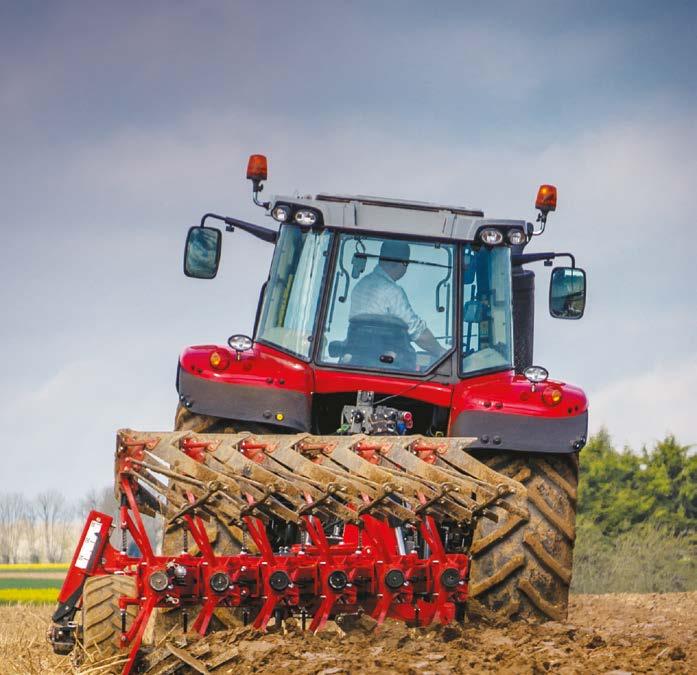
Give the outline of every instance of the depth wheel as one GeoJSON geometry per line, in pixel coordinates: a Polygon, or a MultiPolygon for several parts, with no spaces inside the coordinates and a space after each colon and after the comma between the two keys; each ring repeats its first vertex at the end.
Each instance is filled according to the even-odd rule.
{"type": "Polygon", "coordinates": [[[522,482],[528,489],[529,521],[496,507],[499,523],[483,518],[479,521],[472,546],[472,569],[468,610],[470,614],[496,621],[523,619],[537,623],[550,620],[563,621],[567,619],[569,586],[571,582],[575,529],[578,474],[578,454],[530,454],[501,452],[476,455],[479,459],[498,472],[522,482]]]}
{"type": "MultiPolygon", "coordinates": [[[[121,639],[122,620],[118,601],[121,596],[135,597],[137,592],[135,580],[121,574],[87,578],[83,591],[82,622],[82,637],[83,655],[81,667],[89,669],[99,665],[98,673],[120,675],[130,650],[122,648],[121,639]]],[[[137,605],[128,605],[126,615],[126,627],[130,627],[138,612],[137,605]]]]}

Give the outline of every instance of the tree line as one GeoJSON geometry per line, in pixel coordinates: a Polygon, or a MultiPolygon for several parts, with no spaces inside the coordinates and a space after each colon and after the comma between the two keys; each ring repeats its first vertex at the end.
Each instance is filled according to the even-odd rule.
{"type": "Polygon", "coordinates": [[[85,519],[90,510],[95,509],[111,514],[115,512],[116,503],[112,489],[105,488],[101,490],[92,490],[76,504],[68,501],[65,496],[56,491],[45,491],[32,498],[19,493],[0,493],[0,563],[54,563],[65,562],[71,555],[85,519]]]}
{"type": "Polygon", "coordinates": [[[650,447],[642,447],[640,452],[615,448],[607,430],[603,429],[591,438],[581,454],[577,512],[577,536],[574,555],[574,570],[573,591],[590,593],[619,592],[663,592],[697,590],[697,453],[670,434],[650,447]]]}
{"type": "Polygon", "coordinates": [[[673,435],[669,435],[649,449],[645,445],[638,454],[627,448],[620,450],[614,448],[608,431],[604,429],[593,436],[581,454],[578,511],[579,518],[597,527],[603,534],[615,536],[645,523],[663,527],[677,534],[697,531],[697,454],[691,451],[690,446],[680,444],[673,435]]]}

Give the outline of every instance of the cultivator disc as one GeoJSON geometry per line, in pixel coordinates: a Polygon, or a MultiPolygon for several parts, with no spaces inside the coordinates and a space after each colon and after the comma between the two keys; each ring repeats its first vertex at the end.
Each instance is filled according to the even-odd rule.
{"type": "Polygon", "coordinates": [[[495,518],[490,508],[496,505],[526,518],[526,499],[524,486],[486,467],[464,452],[471,439],[408,436],[340,436],[166,433],[142,433],[122,429],[117,436],[116,483],[121,505],[119,526],[123,537],[120,551],[107,543],[112,518],[95,512],[90,514],[54,614],[56,636],[65,645],[86,577],[124,573],[134,580],[137,591],[132,597],[118,597],[123,626],[117,640],[128,656],[123,672],[128,672],[134,663],[148,619],[155,606],[180,610],[183,628],[206,633],[216,608],[234,608],[257,629],[264,631],[273,617],[275,625],[290,616],[298,616],[313,632],[321,629],[327,620],[346,613],[368,613],[380,623],[388,616],[416,625],[450,621],[462,615],[467,598],[469,570],[469,543],[478,518],[495,518]],[[162,515],[168,528],[181,530],[182,552],[177,555],[156,555],[143,525],[141,513],[162,515]],[[234,555],[215,555],[205,524],[215,522],[241,532],[241,551],[234,555]],[[128,555],[130,534],[141,555],[128,555]],[[127,610],[135,606],[138,612],[131,621],[127,610]]]}

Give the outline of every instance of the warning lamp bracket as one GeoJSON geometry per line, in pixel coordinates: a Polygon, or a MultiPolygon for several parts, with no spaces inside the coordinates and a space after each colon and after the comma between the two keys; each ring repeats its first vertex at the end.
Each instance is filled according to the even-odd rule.
{"type": "Polygon", "coordinates": [[[251,179],[252,181],[253,196],[253,200],[254,204],[263,208],[267,210],[270,206],[270,202],[267,201],[265,202],[260,201],[258,196],[263,190],[264,186],[260,179],[251,179]]]}
{"type": "Polygon", "coordinates": [[[548,212],[540,211],[538,214],[536,221],[537,223],[541,223],[541,226],[539,230],[535,230],[533,227],[532,234],[534,236],[538,236],[544,233],[546,225],[548,212]]]}

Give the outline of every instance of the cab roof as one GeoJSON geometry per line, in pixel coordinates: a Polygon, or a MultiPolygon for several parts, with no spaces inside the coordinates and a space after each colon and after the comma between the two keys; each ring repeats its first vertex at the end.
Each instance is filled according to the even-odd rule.
{"type": "Polygon", "coordinates": [[[321,193],[314,198],[319,201],[342,203],[358,202],[362,205],[367,205],[389,207],[409,210],[433,212],[449,211],[456,214],[468,216],[483,217],[485,213],[478,209],[469,209],[464,207],[444,205],[428,202],[401,200],[392,198],[360,195],[332,195],[321,193]]]}
{"type": "Polygon", "coordinates": [[[412,201],[373,196],[318,194],[303,196],[274,196],[269,203],[268,214],[279,204],[286,204],[294,208],[310,208],[321,212],[324,227],[351,230],[358,230],[384,234],[464,241],[474,241],[478,231],[484,227],[493,225],[527,228],[524,220],[499,220],[485,219],[482,210],[426,202],[412,201]]]}

